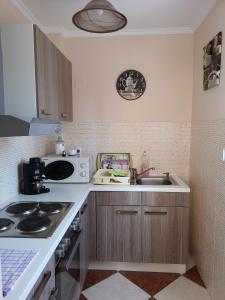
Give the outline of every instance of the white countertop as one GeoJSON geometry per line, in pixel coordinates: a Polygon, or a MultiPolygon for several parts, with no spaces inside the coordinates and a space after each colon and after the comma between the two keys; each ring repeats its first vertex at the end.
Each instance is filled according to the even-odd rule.
{"type": "MultiPolygon", "coordinates": [[[[178,177],[173,176],[176,181],[179,185],[177,186],[144,186],[134,185],[136,186],[126,185],[121,186],[117,185],[94,185],[90,183],[86,184],[47,184],[50,189],[50,193],[38,195],[19,195],[10,199],[10,202],[21,201],[43,201],[66,202],[74,202],[74,204],[65,217],[61,222],[51,237],[46,239],[34,238],[0,238],[0,248],[4,249],[35,250],[39,252],[38,256],[34,259],[27,269],[18,281],[16,285],[6,298],[4,297],[5,300],[24,300],[29,294],[32,288],[42,272],[48,261],[51,257],[64,234],[87,197],[90,191],[136,191],[141,192],[143,191],[148,192],[190,192],[190,188],[182,181],[178,177]]],[[[5,204],[2,201],[1,204],[5,204]]]]}

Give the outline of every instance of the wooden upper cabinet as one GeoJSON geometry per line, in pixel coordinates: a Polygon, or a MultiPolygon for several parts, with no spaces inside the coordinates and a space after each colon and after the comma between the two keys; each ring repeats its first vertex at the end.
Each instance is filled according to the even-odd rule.
{"type": "Polygon", "coordinates": [[[57,61],[57,49],[53,44],[41,30],[36,26],[34,26],[34,32],[35,52],[36,74],[36,87],[37,93],[38,111],[38,115],[40,118],[51,119],[58,119],[58,105],[59,101],[58,90],[58,81],[57,74],[58,70],[57,61]]]}
{"type": "Polygon", "coordinates": [[[57,49],[57,56],[58,78],[58,88],[59,104],[59,108],[58,112],[59,120],[64,121],[73,121],[73,108],[72,101],[73,103],[72,94],[72,65],[70,61],[57,49]]]}
{"type": "Polygon", "coordinates": [[[38,115],[40,118],[67,121],[73,121],[72,98],[72,64],[55,46],[41,30],[36,26],[34,26],[35,59],[36,65],[36,85],[38,108],[38,115]]]}

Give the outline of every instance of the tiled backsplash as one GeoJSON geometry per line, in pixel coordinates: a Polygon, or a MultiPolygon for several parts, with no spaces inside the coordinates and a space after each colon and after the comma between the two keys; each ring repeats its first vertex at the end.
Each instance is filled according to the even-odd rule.
{"type": "Polygon", "coordinates": [[[192,129],[191,154],[191,189],[192,193],[191,214],[191,223],[192,247],[198,268],[210,294],[212,300],[224,300],[225,294],[225,203],[225,162],[221,161],[222,150],[225,146],[225,119],[218,121],[209,121],[193,122],[192,129]]]}
{"type": "Polygon", "coordinates": [[[141,157],[144,150],[148,151],[150,158],[150,166],[156,168],[156,173],[160,173],[168,171],[174,174],[181,176],[185,181],[189,181],[189,169],[190,147],[190,123],[159,122],[115,123],[93,123],[71,123],[65,124],[65,140],[67,147],[72,143],[94,154],[94,159],[97,153],[102,152],[130,152],[132,156],[134,166],[139,168],[141,163],[141,157]]]}
{"type": "MultiPolygon", "coordinates": [[[[160,173],[168,171],[174,174],[181,176],[184,180],[189,181],[190,134],[190,123],[180,123],[150,122],[148,123],[69,123],[65,124],[65,142],[67,147],[72,143],[93,154],[94,161],[98,152],[129,152],[132,154],[133,164],[136,167],[140,167],[142,153],[146,149],[150,156],[150,165],[156,168],[156,173],[160,173]]],[[[18,165],[24,160],[26,160],[33,156],[41,156],[54,151],[53,146],[53,137],[14,137],[12,138],[0,138],[0,203],[9,197],[18,193],[18,165]]]]}
{"type": "Polygon", "coordinates": [[[11,137],[9,138],[0,138],[0,203],[6,201],[10,197],[18,193],[18,185],[19,181],[18,174],[18,166],[22,161],[34,156],[39,156],[43,155],[52,151],[52,137],[11,137]]]}

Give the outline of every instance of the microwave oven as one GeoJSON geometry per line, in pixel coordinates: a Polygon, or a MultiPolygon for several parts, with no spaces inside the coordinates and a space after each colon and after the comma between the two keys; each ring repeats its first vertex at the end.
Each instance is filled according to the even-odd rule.
{"type": "Polygon", "coordinates": [[[41,158],[45,163],[45,170],[46,182],[53,183],[53,182],[58,183],[86,183],[90,181],[90,158],[87,156],[67,156],[65,157],[53,155],[51,156],[46,156],[41,158]]]}

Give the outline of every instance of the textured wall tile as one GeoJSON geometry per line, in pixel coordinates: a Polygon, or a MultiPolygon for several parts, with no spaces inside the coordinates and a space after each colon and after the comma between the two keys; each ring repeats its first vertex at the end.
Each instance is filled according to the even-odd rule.
{"type": "Polygon", "coordinates": [[[18,193],[19,181],[19,164],[24,161],[34,156],[40,156],[52,152],[53,142],[51,137],[14,137],[10,138],[0,138],[0,202],[8,201],[6,200],[18,193]]]}
{"type": "Polygon", "coordinates": [[[225,290],[225,234],[225,163],[221,161],[221,156],[222,150],[225,146],[225,120],[204,121],[193,122],[191,134],[191,172],[190,183],[192,192],[191,193],[191,244],[193,253],[197,263],[198,268],[213,300],[224,300],[225,290]]]}
{"type": "Polygon", "coordinates": [[[140,122],[138,123],[79,123],[65,124],[65,140],[68,147],[70,142],[87,150],[95,156],[100,152],[130,152],[132,155],[133,165],[138,168],[140,168],[141,162],[141,157],[144,150],[148,151],[150,158],[150,166],[157,168],[154,173],[159,174],[168,171],[172,173],[181,176],[184,180],[189,181],[190,138],[190,123],[156,122],[140,122]]]}

